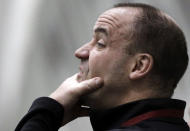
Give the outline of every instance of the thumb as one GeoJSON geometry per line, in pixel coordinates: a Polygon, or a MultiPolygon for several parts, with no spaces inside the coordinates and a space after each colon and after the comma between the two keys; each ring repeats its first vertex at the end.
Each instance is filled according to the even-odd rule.
{"type": "Polygon", "coordinates": [[[103,86],[103,81],[100,77],[97,77],[87,80],[84,81],[79,84],[78,89],[79,92],[78,92],[80,96],[83,95],[85,95],[91,93],[96,90],[103,86]]]}

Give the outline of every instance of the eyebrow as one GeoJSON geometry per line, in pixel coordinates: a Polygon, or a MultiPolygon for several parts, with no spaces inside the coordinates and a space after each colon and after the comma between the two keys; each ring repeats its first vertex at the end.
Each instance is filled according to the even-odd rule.
{"type": "Polygon", "coordinates": [[[108,32],[107,29],[100,27],[99,27],[95,29],[95,33],[103,33],[107,36],[108,36],[108,32]]]}

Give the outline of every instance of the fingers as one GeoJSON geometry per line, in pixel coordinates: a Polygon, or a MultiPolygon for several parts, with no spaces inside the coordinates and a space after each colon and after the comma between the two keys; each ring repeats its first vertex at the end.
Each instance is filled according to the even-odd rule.
{"type": "Polygon", "coordinates": [[[84,82],[79,83],[78,90],[79,95],[83,95],[88,94],[102,87],[103,85],[103,81],[100,77],[96,77],[88,80],[82,81],[84,82]]]}
{"type": "Polygon", "coordinates": [[[103,79],[99,78],[101,77],[96,77],[91,79],[80,82],[77,81],[77,74],[76,74],[71,77],[67,78],[56,91],[55,91],[49,96],[53,99],[54,99],[61,104],[64,108],[64,116],[63,125],[78,117],[87,116],[89,115],[89,108],[87,108],[81,107],[81,103],[80,105],[79,102],[82,96],[85,95],[89,94],[103,86],[103,79]]]}

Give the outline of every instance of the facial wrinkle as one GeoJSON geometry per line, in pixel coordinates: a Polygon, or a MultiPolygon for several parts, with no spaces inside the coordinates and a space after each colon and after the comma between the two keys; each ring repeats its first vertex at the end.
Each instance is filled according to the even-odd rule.
{"type": "Polygon", "coordinates": [[[107,19],[111,22],[112,22],[114,27],[116,28],[120,27],[119,26],[116,20],[114,20],[116,19],[109,15],[102,15],[104,16],[100,16],[100,18],[107,19]]]}
{"type": "Polygon", "coordinates": [[[103,22],[107,23],[113,27],[115,27],[114,23],[112,21],[105,17],[100,17],[97,22],[103,22]]]}
{"type": "Polygon", "coordinates": [[[105,25],[106,23],[108,27],[108,29],[107,27],[108,33],[109,36],[110,32],[114,27],[113,24],[108,21],[102,20],[100,20],[98,21],[96,26],[100,26],[100,27],[105,25]],[[110,31],[110,29],[111,29],[111,30],[110,31]]]}

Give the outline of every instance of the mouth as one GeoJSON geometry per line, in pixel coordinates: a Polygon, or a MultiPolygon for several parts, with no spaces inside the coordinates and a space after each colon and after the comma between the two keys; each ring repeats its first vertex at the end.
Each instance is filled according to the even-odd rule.
{"type": "Polygon", "coordinates": [[[89,71],[88,64],[82,64],[79,66],[79,70],[78,77],[79,82],[86,80],[87,80],[88,73],[89,71]]]}

